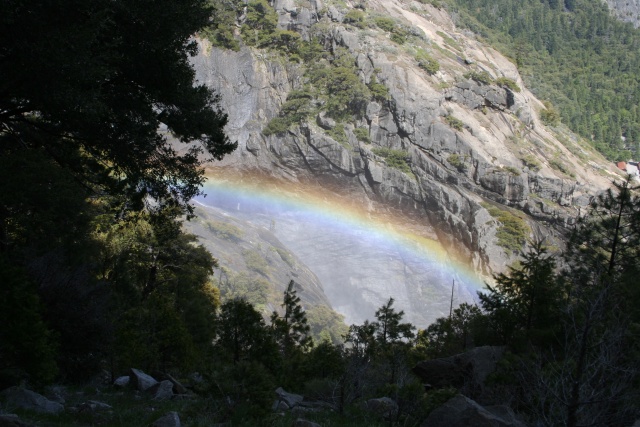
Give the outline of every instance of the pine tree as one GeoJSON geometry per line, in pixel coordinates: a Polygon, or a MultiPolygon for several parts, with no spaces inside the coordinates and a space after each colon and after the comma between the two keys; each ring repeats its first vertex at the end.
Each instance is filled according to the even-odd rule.
{"type": "Polygon", "coordinates": [[[296,295],[297,291],[293,289],[295,283],[292,279],[284,293],[283,303],[284,313],[282,316],[275,311],[271,314],[271,324],[274,335],[280,347],[282,354],[286,357],[291,355],[297,351],[304,351],[311,347],[312,343],[312,339],[309,334],[310,328],[307,323],[306,313],[300,303],[300,298],[296,295]]]}

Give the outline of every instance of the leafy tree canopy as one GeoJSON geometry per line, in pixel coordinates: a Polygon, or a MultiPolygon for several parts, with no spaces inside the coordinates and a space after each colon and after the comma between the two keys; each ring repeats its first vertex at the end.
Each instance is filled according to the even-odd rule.
{"type": "Polygon", "coordinates": [[[235,149],[222,132],[227,118],[217,107],[215,95],[203,85],[194,85],[194,72],[187,59],[197,51],[192,35],[209,21],[210,11],[204,0],[135,0],[123,2],[100,0],[89,2],[76,1],[6,0],[0,8],[0,130],[0,155],[7,156],[39,148],[94,191],[102,188],[128,196],[130,207],[141,208],[148,196],[158,201],[188,208],[188,200],[198,193],[203,176],[199,167],[205,155],[218,159],[235,149]],[[178,153],[166,136],[157,132],[162,123],[183,143],[201,142],[178,153]]]}

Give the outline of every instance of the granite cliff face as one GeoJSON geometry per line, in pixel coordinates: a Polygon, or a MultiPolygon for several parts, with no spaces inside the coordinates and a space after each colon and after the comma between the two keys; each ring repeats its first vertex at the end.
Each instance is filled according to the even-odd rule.
{"type": "Polygon", "coordinates": [[[632,23],[635,28],[640,28],[640,0],[606,0],[607,5],[608,4],[609,8],[617,18],[623,21],[632,23]]]}
{"type": "MultiPolygon", "coordinates": [[[[373,27],[359,28],[342,21],[354,4],[276,0],[273,6],[279,15],[279,28],[294,30],[306,37],[321,27],[325,49],[345,48],[353,56],[361,82],[370,83],[373,76],[389,90],[386,101],[369,101],[363,118],[344,124],[346,141],[338,141],[330,135],[337,122],[323,113],[290,127],[287,131],[266,137],[262,132],[268,122],[279,114],[288,93],[305,85],[304,65],[270,51],[244,47],[238,52],[213,48],[207,40],[199,40],[201,53],[192,60],[199,80],[213,87],[221,96],[221,106],[229,114],[228,135],[240,145],[236,152],[211,168],[263,174],[286,183],[311,182],[359,202],[365,211],[393,214],[474,266],[475,270],[484,275],[503,270],[518,254],[499,246],[498,234],[502,225],[490,212],[492,207],[510,212],[528,224],[531,238],[547,237],[551,243],[574,221],[574,217],[587,205],[590,195],[607,186],[616,175],[605,161],[563,128],[548,129],[538,118],[545,106],[525,88],[514,64],[467,32],[458,31],[445,11],[414,1],[376,0],[367,2],[366,12],[392,18],[418,40],[441,65],[433,75],[418,67],[415,45],[409,42],[400,45],[389,39],[389,34],[373,27]],[[382,148],[406,151],[410,172],[393,167],[378,151],[382,148]],[[365,144],[355,133],[356,128],[366,128],[370,142],[365,144]]],[[[376,307],[389,296],[381,292],[370,303],[376,307]]],[[[406,293],[407,305],[412,298],[410,291],[406,293]]],[[[447,291],[439,289],[440,300],[447,291]]],[[[296,246],[294,237],[287,243],[296,246]]]]}

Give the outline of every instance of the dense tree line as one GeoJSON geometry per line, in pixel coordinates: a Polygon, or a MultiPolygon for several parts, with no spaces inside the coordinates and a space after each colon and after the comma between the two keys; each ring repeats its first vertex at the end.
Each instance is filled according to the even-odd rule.
{"type": "Polygon", "coordinates": [[[194,85],[194,72],[188,61],[197,47],[191,36],[210,21],[211,9],[201,0],[112,2],[38,1],[9,0],[0,5],[0,251],[3,321],[0,327],[0,384],[5,385],[26,379],[38,384],[57,378],[84,378],[108,361],[113,365],[136,362],[159,368],[194,364],[208,349],[212,334],[208,325],[216,297],[208,282],[215,260],[180,229],[181,220],[193,212],[188,202],[202,190],[204,160],[221,157],[236,148],[222,132],[227,118],[217,107],[215,94],[202,85],[194,85]],[[157,130],[165,125],[173,138],[157,130]],[[144,341],[147,348],[131,345],[144,341]]]}
{"type": "Polygon", "coordinates": [[[640,45],[640,32],[629,24],[620,22],[611,15],[605,3],[586,0],[530,0],[524,1],[452,0],[446,7],[458,13],[460,24],[471,29],[513,59],[526,83],[539,97],[552,101],[564,122],[575,132],[594,143],[599,150],[612,159],[637,155],[640,141],[640,45]]]}

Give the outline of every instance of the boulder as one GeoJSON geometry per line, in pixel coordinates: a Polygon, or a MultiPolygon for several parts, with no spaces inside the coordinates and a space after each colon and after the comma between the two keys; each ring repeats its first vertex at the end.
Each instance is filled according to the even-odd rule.
{"type": "Polygon", "coordinates": [[[168,380],[164,380],[148,389],[149,392],[154,395],[153,400],[168,400],[172,398],[174,394],[173,391],[173,383],[168,380]]]}
{"type": "Polygon", "coordinates": [[[54,402],[39,394],[30,390],[18,387],[12,387],[5,390],[1,393],[2,397],[6,402],[6,405],[11,408],[17,408],[29,410],[41,413],[50,413],[54,414],[64,411],[64,407],[61,403],[54,402]]]}
{"type": "Polygon", "coordinates": [[[170,375],[165,373],[159,373],[154,372],[153,375],[157,380],[162,381],[166,380],[170,381],[173,385],[173,392],[176,394],[184,394],[188,393],[187,388],[180,382],[170,375]]]}
{"type": "Polygon", "coordinates": [[[419,362],[412,370],[426,385],[432,388],[438,388],[453,387],[459,389],[472,398],[482,400],[485,404],[487,399],[483,397],[486,388],[485,383],[487,378],[495,369],[504,352],[504,347],[494,346],[484,346],[475,348],[467,352],[445,358],[436,359],[419,362]]]}
{"type": "Polygon", "coordinates": [[[526,427],[522,423],[515,419],[515,416],[510,419],[506,420],[498,416],[484,408],[474,401],[462,395],[457,395],[441,406],[432,411],[426,420],[422,423],[421,427],[440,427],[444,426],[451,427],[526,427]]]}
{"type": "Polygon", "coordinates": [[[151,424],[151,427],[181,427],[181,422],[178,413],[174,411],[168,413],[151,424]]]}
{"type": "Polygon", "coordinates": [[[159,382],[149,375],[139,370],[131,368],[130,376],[131,382],[136,389],[140,391],[145,391],[159,383],[159,382]]]}
{"type": "Polygon", "coordinates": [[[327,116],[325,112],[322,112],[317,115],[317,124],[324,129],[328,130],[333,129],[336,125],[336,121],[333,119],[327,116]]]}
{"type": "Polygon", "coordinates": [[[393,419],[397,416],[399,408],[397,403],[392,399],[388,397],[382,397],[380,398],[370,399],[365,402],[365,409],[374,414],[380,417],[387,419],[393,419]]]}
{"type": "Polygon", "coordinates": [[[286,392],[281,386],[275,392],[278,398],[278,401],[283,402],[287,404],[289,408],[292,408],[299,404],[303,400],[303,396],[296,394],[286,392]]]}
{"type": "Polygon", "coordinates": [[[117,387],[125,387],[128,385],[129,385],[131,379],[130,376],[120,376],[122,377],[118,377],[114,382],[113,385],[117,387]]]}
{"type": "Polygon", "coordinates": [[[57,385],[53,386],[47,387],[45,397],[50,400],[64,405],[66,401],[64,396],[68,393],[64,386],[57,385]]]}

